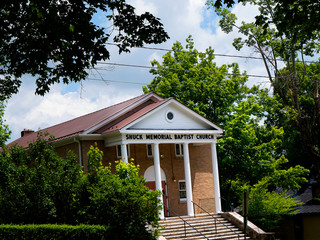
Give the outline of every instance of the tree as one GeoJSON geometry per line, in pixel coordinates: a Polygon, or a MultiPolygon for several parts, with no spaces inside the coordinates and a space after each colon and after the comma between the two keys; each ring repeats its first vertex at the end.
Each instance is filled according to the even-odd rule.
{"type": "MultiPolygon", "coordinates": [[[[185,52],[179,42],[175,43],[171,52],[164,55],[162,65],[155,61],[151,62],[158,67],[150,71],[156,76],[149,86],[144,87],[144,92],[153,91],[163,96],[173,96],[186,105],[192,108],[213,122],[217,122],[223,126],[224,134],[218,141],[218,154],[220,178],[222,196],[230,202],[239,203],[241,199],[242,189],[252,190],[251,196],[256,196],[259,192],[270,199],[270,201],[263,201],[259,205],[262,210],[268,207],[275,198],[280,199],[279,206],[286,206],[286,210],[290,209],[295,206],[296,202],[274,192],[276,188],[280,187],[286,191],[290,189],[295,190],[299,189],[301,184],[307,182],[305,175],[310,171],[300,166],[287,166],[288,161],[282,148],[284,132],[282,128],[272,125],[264,124],[263,120],[267,117],[269,108],[273,108],[278,105],[277,99],[269,96],[267,89],[260,89],[256,85],[251,88],[246,87],[247,77],[241,75],[236,63],[230,65],[231,71],[226,71],[227,66],[217,67],[213,60],[213,50],[206,51],[206,55],[197,52],[193,47],[193,42],[190,36],[187,40],[187,48],[185,52]],[[264,186],[257,191],[257,185],[264,186]]],[[[278,212],[278,216],[287,211],[278,212]]]]}
{"type": "Polygon", "coordinates": [[[88,163],[91,167],[91,172],[86,176],[84,176],[79,188],[78,201],[77,199],[78,209],[78,221],[82,223],[105,225],[111,226],[117,239],[154,239],[155,234],[146,229],[146,224],[151,225],[155,230],[158,226],[159,216],[158,214],[160,206],[158,198],[160,192],[156,191],[150,191],[146,185],[145,178],[138,176],[139,168],[131,160],[128,164],[122,161],[117,162],[114,175],[111,170],[111,164],[108,166],[102,166],[102,153],[97,146],[91,146],[88,154],[90,162],[88,163]]]}
{"type": "Polygon", "coordinates": [[[29,143],[28,150],[18,146],[13,146],[9,148],[4,148],[0,155],[0,206],[0,223],[32,224],[47,223],[74,223],[76,212],[73,206],[74,197],[77,192],[77,185],[82,176],[82,172],[74,154],[69,153],[66,159],[59,158],[55,151],[53,145],[43,138],[47,136],[39,133],[37,142],[29,143]]]}
{"type": "MultiPolygon", "coordinates": [[[[293,32],[298,37],[302,39],[309,39],[316,38],[319,33],[320,29],[320,17],[319,13],[320,5],[319,1],[315,0],[288,0],[284,1],[280,0],[274,0],[270,1],[263,1],[272,6],[272,15],[270,19],[266,14],[270,9],[270,7],[267,9],[260,9],[262,10],[260,14],[256,16],[255,24],[263,27],[264,28],[268,28],[272,23],[276,26],[279,31],[280,35],[285,34],[289,31],[293,32]]],[[[229,8],[233,6],[237,2],[233,0],[207,0],[206,5],[210,6],[208,7],[221,8],[225,4],[229,8]]],[[[245,0],[238,0],[238,3],[246,4],[247,3],[254,3],[256,2],[245,0]]],[[[300,42],[304,43],[303,41],[300,42]]]]}
{"type": "Polygon", "coordinates": [[[155,232],[146,229],[146,223],[157,228],[159,219],[158,212],[160,206],[157,198],[160,192],[156,191],[149,191],[143,178],[138,176],[138,167],[132,162],[128,163],[120,162],[115,165],[115,173],[111,173],[111,165],[103,167],[101,163],[102,157],[101,151],[95,146],[91,146],[88,153],[91,169],[88,175],[84,174],[77,161],[76,156],[70,152],[66,159],[60,158],[55,151],[52,141],[46,134],[39,134],[37,141],[30,143],[27,149],[17,146],[5,148],[0,153],[0,224],[44,224],[48,223],[69,224],[94,224],[110,226],[114,239],[155,239],[155,232]]]}
{"type": "Polygon", "coordinates": [[[210,47],[206,50],[205,54],[200,54],[194,47],[193,39],[190,35],[186,40],[186,50],[183,50],[182,44],[177,42],[172,46],[172,51],[164,55],[162,64],[155,60],[150,63],[157,68],[149,71],[155,76],[151,83],[142,89],[145,93],[153,91],[162,96],[167,98],[172,97],[183,103],[205,117],[222,126],[226,123],[232,106],[238,103],[246,97],[249,92],[254,92],[256,88],[249,89],[245,84],[247,80],[245,73],[241,73],[238,64],[235,63],[228,65],[217,66],[214,60],[214,50],[210,47]]]}
{"type": "Polygon", "coordinates": [[[60,82],[64,83],[75,82],[85,79],[88,74],[87,70],[94,67],[98,61],[110,58],[106,43],[114,32],[113,41],[118,44],[119,53],[129,51],[130,47],[141,46],[145,43],[160,43],[169,38],[158,18],[147,12],[140,15],[135,14],[133,7],[124,0],[94,1],[90,0],[80,1],[73,0],[67,1],[52,0],[48,1],[26,0],[22,1],[14,0],[3,0],[0,4],[0,16],[2,20],[0,24],[0,74],[1,78],[0,85],[0,100],[6,99],[18,91],[21,82],[20,77],[26,73],[36,77],[36,93],[42,95],[49,91],[51,85],[60,82]],[[91,18],[98,12],[103,12],[110,25],[110,29],[106,29],[94,24],[91,18]]]}
{"type": "MultiPolygon", "coordinates": [[[[223,31],[230,33],[235,28],[244,36],[235,39],[233,44],[238,51],[245,45],[254,48],[261,56],[274,92],[274,96],[282,103],[281,111],[290,116],[289,121],[281,122],[289,125],[283,127],[292,129],[299,132],[300,136],[291,137],[288,145],[292,146],[297,145],[297,142],[301,143],[302,154],[298,156],[300,164],[312,170],[312,177],[318,179],[320,176],[320,134],[319,130],[320,118],[320,102],[318,76],[318,62],[308,63],[304,60],[306,56],[312,56],[319,51],[319,22],[309,25],[305,18],[295,22],[291,22],[289,13],[288,17],[282,14],[287,11],[298,11],[298,13],[293,13],[292,17],[295,18],[304,14],[310,14],[304,12],[306,2],[302,0],[293,2],[289,0],[290,4],[281,4],[275,0],[272,1],[261,0],[257,1],[245,1],[245,3],[255,4],[259,9],[260,13],[256,18],[257,24],[253,22],[249,23],[242,22],[240,25],[236,25],[237,17],[226,9],[216,9],[216,12],[221,16],[220,25],[223,31]],[[286,63],[284,68],[279,67],[279,61],[286,63]]],[[[310,2],[310,11],[319,11],[319,3],[310,2]]]]}
{"type": "Polygon", "coordinates": [[[248,213],[249,219],[260,227],[266,231],[272,231],[279,230],[279,224],[283,216],[291,216],[297,214],[297,207],[303,204],[303,203],[296,199],[290,194],[286,191],[282,192],[272,191],[273,192],[268,191],[268,186],[263,180],[250,188],[249,194],[248,213]]]}
{"type": "Polygon", "coordinates": [[[0,149],[4,147],[6,143],[6,142],[9,138],[11,133],[8,127],[5,123],[5,120],[3,119],[4,111],[4,107],[5,109],[4,103],[0,101],[0,149]]]}

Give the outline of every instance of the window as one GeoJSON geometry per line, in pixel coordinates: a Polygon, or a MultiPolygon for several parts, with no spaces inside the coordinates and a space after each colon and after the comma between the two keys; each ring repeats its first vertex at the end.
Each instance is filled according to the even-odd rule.
{"type": "Polygon", "coordinates": [[[185,180],[179,180],[179,195],[180,201],[186,201],[186,189],[185,180]]]}
{"type": "Polygon", "coordinates": [[[175,148],[176,156],[181,157],[183,156],[183,144],[175,144],[175,148]]]}
{"type": "Polygon", "coordinates": [[[148,144],[146,145],[147,149],[147,157],[153,157],[153,153],[152,144],[148,144]]]}
{"type": "Polygon", "coordinates": [[[166,119],[168,122],[172,122],[174,118],[174,114],[170,111],[166,113],[166,119]]]}
{"type": "MultiPolygon", "coordinates": [[[[117,145],[116,147],[117,153],[117,158],[122,158],[122,156],[121,145],[117,145]]],[[[129,158],[130,154],[130,149],[128,144],[126,145],[127,151],[127,155],[129,158]]]]}

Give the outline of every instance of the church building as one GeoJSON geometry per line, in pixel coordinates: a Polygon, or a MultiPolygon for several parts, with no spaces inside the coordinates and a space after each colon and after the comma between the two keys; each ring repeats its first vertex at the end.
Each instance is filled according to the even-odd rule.
{"type": "MultiPolygon", "coordinates": [[[[113,163],[117,160],[122,159],[127,162],[131,159],[140,167],[139,174],[145,178],[149,188],[159,190],[164,194],[160,199],[164,209],[159,213],[161,218],[178,214],[192,216],[200,210],[194,207],[193,202],[210,212],[221,212],[221,203],[218,166],[216,147],[217,139],[223,134],[223,129],[188,108],[173,98],[163,98],[154,93],[148,93],[100,110],[41,130],[43,132],[48,132],[55,136],[55,147],[58,154],[64,157],[69,149],[73,150],[79,157],[79,163],[87,172],[87,153],[91,145],[97,144],[100,150],[104,151],[103,164],[113,163]]],[[[18,144],[26,147],[29,142],[37,140],[37,132],[26,129],[20,133],[22,137],[9,144],[18,144]]]]}

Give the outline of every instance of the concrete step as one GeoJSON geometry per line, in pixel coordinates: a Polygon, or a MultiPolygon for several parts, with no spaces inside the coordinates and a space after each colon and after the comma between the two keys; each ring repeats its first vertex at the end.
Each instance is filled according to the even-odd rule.
{"type": "Polygon", "coordinates": [[[238,234],[242,233],[240,230],[235,227],[231,228],[223,228],[217,229],[217,231],[213,228],[205,228],[199,229],[201,228],[192,229],[194,228],[189,228],[184,230],[183,228],[175,231],[169,230],[162,231],[162,233],[166,235],[166,236],[181,235],[185,235],[185,233],[190,234],[198,233],[198,231],[199,231],[205,235],[207,234],[214,235],[223,235],[228,234],[226,235],[233,234],[238,234]]]}
{"type": "MultiPolygon", "coordinates": [[[[192,225],[193,227],[199,231],[204,232],[214,232],[212,233],[221,232],[227,232],[238,231],[239,229],[229,224],[228,228],[225,226],[220,226],[216,228],[213,226],[199,225],[201,226],[192,225]]],[[[166,228],[161,231],[163,233],[169,234],[173,234],[179,232],[184,232],[184,226],[183,226],[179,228],[169,229],[171,228],[166,228]]],[[[186,225],[186,229],[187,233],[189,230],[195,230],[191,227],[189,226],[187,227],[186,225]]]]}
{"type": "MultiPolygon", "coordinates": [[[[232,225],[232,224],[225,220],[215,221],[211,219],[207,219],[209,220],[199,220],[187,221],[186,226],[189,226],[190,223],[192,225],[196,225],[200,226],[202,225],[215,226],[219,227],[220,226],[226,226],[232,225]],[[188,222],[189,224],[187,224],[188,222]]],[[[164,224],[160,223],[160,225],[171,229],[175,228],[179,228],[183,226],[184,226],[185,222],[181,220],[180,221],[176,221],[171,223],[166,223],[164,224]]]]}
{"type": "MultiPolygon", "coordinates": [[[[206,239],[228,240],[237,239],[241,240],[246,238],[244,235],[239,229],[222,217],[216,214],[213,216],[218,220],[213,219],[211,215],[205,214],[200,214],[195,217],[182,216],[183,219],[189,223],[184,224],[184,221],[177,217],[170,217],[163,220],[159,222],[162,227],[160,230],[162,236],[169,240],[186,239],[194,240],[201,239],[206,239]],[[200,231],[203,235],[199,234],[200,231]]],[[[247,240],[251,239],[246,237],[247,240]]]]}

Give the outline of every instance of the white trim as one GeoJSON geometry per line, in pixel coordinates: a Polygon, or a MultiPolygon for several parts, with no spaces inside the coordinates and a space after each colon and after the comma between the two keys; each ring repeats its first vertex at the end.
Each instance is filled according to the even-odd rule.
{"type": "Polygon", "coordinates": [[[174,144],[175,148],[175,156],[178,157],[183,157],[184,156],[183,151],[183,143],[176,143],[174,144]],[[179,148],[179,155],[177,152],[177,145],[179,148]]]}
{"type": "MultiPolygon", "coordinates": [[[[156,190],[158,190],[162,193],[162,189],[161,174],[160,159],[159,144],[155,143],[153,146],[154,150],[154,164],[155,176],[155,180],[156,190]]],[[[164,219],[164,208],[163,208],[159,211],[159,215],[160,219],[164,219]]],[[[159,203],[162,207],[163,205],[163,199],[162,194],[159,196],[158,197],[159,203]]]]}
{"type": "Polygon", "coordinates": [[[220,189],[219,178],[218,164],[216,148],[216,143],[211,143],[212,164],[213,173],[214,191],[215,199],[215,203],[216,213],[220,213],[222,212],[221,203],[220,189]]]}
{"type": "Polygon", "coordinates": [[[120,133],[137,134],[155,134],[159,133],[160,134],[164,133],[177,134],[182,134],[191,133],[196,134],[194,133],[205,134],[214,134],[218,136],[219,136],[224,132],[217,130],[206,130],[200,129],[202,130],[194,129],[187,130],[183,129],[166,129],[168,130],[160,129],[123,129],[119,130],[120,133]]]}
{"type": "Polygon", "coordinates": [[[178,131],[171,131],[157,130],[155,131],[145,131],[145,133],[141,133],[136,131],[127,131],[111,141],[111,142],[106,143],[106,146],[111,146],[117,143],[136,144],[169,143],[211,143],[217,141],[217,136],[221,135],[213,131],[182,131],[176,132],[178,131]],[[139,136],[132,136],[137,135],[139,136]]]}
{"type": "Polygon", "coordinates": [[[130,145],[128,144],[117,144],[116,146],[116,150],[117,158],[119,158],[125,161],[126,162],[128,162],[128,158],[130,157],[130,145]],[[120,147],[120,152],[119,150],[120,147]]]}
{"type": "Polygon", "coordinates": [[[180,192],[185,192],[186,194],[186,185],[185,185],[185,189],[183,190],[180,189],[180,183],[184,183],[185,184],[185,180],[179,180],[178,183],[179,197],[179,201],[182,202],[186,202],[187,200],[187,195],[185,198],[181,198],[180,196],[180,192]]]}
{"type": "Polygon", "coordinates": [[[166,120],[168,123],[172,123],[173,122],[175,117],[175,112],[174,114],[173,110],[169,109],[171,110],[167,110],[165,113],[165,116],[164,116],[166,120]],[[169,113],[173,114],[172,115],[172,119],[169,119],[168,116],[169,113]]]}
{"type": "MultiPolygon", "coordinates": [[[[146,181],[147,182],[154,182],[156,181],[155,176],[155,169],[154,165],[153,165],[149,167],[145,170],[144,174],[144,178],[146,181]]],[[[161,176],[161,181],[165,181],[166,183],[166,175],[162,168],[160,166],[161,176]]]]}
{"type": "MultiPolygon", "coordinates": [[[[153,93],[149,93],[144,97],[131,105],[123,109],[119,110],[119,111],[108,118],[95,125],[88,129],[83,132],[83,134],[87,134],[92,132],[102,127],[108,123],[116,119],[121,116],[125,113],[130,111],[143,103],[147,101],[153,97],[160,101],[164,99],[162,98],[157,95],[153,93]]],[[[133,99],[131,99],[126,100],[129,101],[133,99]]],[[[123,102],[119,103],[120,104],[123,102]]],[[[112,107],[111,105],[110,107],[112,107]]]]}
{"type": "Polygon", "coordinates": [[[213,123],[195,112],[187,107],[176,100],[174,99],[170,99],[161,105],[155,108],[149,112],[137,119],[133,121],[127,125],[122,129],[127,130],[132,126],[146,118],[151,115],[170,104],[174,104],[182,109],[186,111],[193,117],[203,121],[204,122],[208,125],[218,130],[214,130],[220,133],[223,133],[223,129],[219,127],[213,123]]]}
{"type": "Polygon", "coordinates": [[[146,144],[146,150],[147,156],[148,158],[152,158],[153,156],[153,149],[152,144],[146,144]],[[151,149],[151,155],[147,153],[149,153],[149,147],[151,147],[150,151],[151,149]]]}
{"type": "Polygon", "coordinates": [[[190,162],[189,153],[188,143],[184,143],[184,169],[186,184],[187,205],[187,212],[188,216],[194,216],[194,210],[192,201],[193,201],[192,187],[191,174],[190,162]]]}

